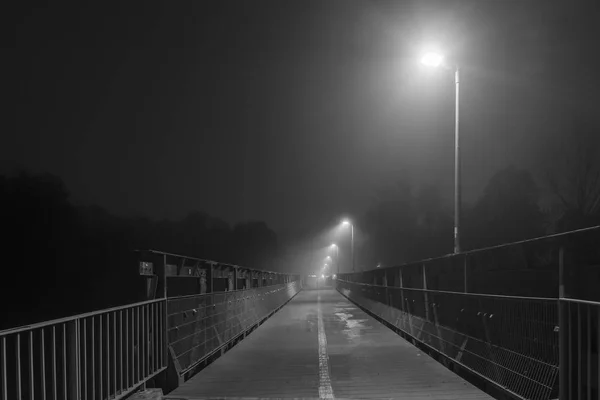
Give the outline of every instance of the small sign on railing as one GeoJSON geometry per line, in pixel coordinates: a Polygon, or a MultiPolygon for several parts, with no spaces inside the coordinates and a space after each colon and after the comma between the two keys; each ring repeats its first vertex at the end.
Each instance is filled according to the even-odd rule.
{"type": "Polygon", "coordinates": [[[153,263],[149,262],[141,262],[140,261],[139,266],[140,275],[145,276],[153,276],[153,263]]]}

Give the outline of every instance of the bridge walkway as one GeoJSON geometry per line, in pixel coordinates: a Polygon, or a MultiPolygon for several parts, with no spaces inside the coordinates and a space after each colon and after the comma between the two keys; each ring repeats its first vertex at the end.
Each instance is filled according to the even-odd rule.
{"type": "Polygon", "coordinates": [[[244,340],[201,372],[164,398],[173,400],[215,398],[378,398],[467,400],[492,398],[455,374],[364,312],[333,289],[304,290],[244,340]]]}

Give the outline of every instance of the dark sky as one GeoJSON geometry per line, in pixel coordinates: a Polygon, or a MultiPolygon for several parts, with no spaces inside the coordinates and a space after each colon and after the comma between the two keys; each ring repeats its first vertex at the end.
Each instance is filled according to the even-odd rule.
{"type": "Polygon", "coordinates": [[[15,11],[16,39],[13,76],[16,129],[3,137],[0,156],[6,166],[21,165],[37,172],[46,171],[62,176],[77,203],[100,205],[117,214],[142,214],[157,218],[179,218],[193,210],[202,210],[231,222],[252,219],[264,220],[280,233],[301,230],[341,214],[357,215],[367,207],[375,190],[407,175],[416,185],[434,184],[451,200],[453,183],[453,78],[449,72],[426,70],[417,63],[423,46],[434,43],[464,66],[461,102],[464,198],[472,202],[494,170],[512,163],[538,172],[546,147],[564,133],[574,118],[597,124],[600,89],[599,59],[600,17],[593,1],[460,1],[255,1],[168,1],[154,7],[150,2],[134,2],[58,5],[15,11]]]}

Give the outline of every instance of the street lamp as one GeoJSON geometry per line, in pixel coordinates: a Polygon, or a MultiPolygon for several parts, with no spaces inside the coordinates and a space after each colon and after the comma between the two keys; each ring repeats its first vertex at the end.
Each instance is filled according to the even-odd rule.
{"type": "Polygon", "coordinates": [[[338,276],[340,272],[339,269],[339,247],[335,244],[333,244],[329,247],[336,250],[336,256],[335,260],[337,268],[337,272],[338,276]]]}
{"type": "Polygon", "coordinates": [[[355,266],[354,247],[354,227],[352,223],[348,220],[347,219],[342,221],[342,226],[348,226],[348,224],[351,228],[351,253],[352,271],[354,274],[355,270],[355,266]]]}
{"type": "Polygon", "coordinates": [[[455,175],[455,191],[454,195],[455,199],[454,210],[454,253],[460,253],[460,210],[461,206],[460,171],[459,123],[459,69],[458,65],[450,66],[445,62],[443,55],[433,52],[425,53],[421,60],[422,64],[433,68],[441,67],[447,70],[454,70],[455,80],[455,175]]]}
{"type": "Polygon", "coordinates": [[[433,67],[437,67],[441,65],[443,61],[443,57],[440,53],[429,52],[424,54],[421,60],[421,62],[425,65],[433,67]]]}

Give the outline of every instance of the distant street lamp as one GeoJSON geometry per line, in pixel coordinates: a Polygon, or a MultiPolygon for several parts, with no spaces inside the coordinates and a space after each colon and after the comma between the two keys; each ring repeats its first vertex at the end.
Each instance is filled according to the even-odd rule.
{"type": "Polygon", "coordinates": [[[454,252],[455,254],[460,252],[460,210],[461,206],[460,169],[459,125],[459,69],[458,65],[452,66],[452,67],[445,63],[443,55],[433,52],[425,53],[421,60],[422,64],[433,68],[441,67],[447,70],[454,70],[455,80],[455,174],[455,191],[454,196],[455,200],[454,209],[454,252]]]}
{"type": "Polygon", "coordinates": [[[352,271],[354,274],[355,270],[355,266],[354,245],[354,227],[352,223],[348,220],[347,219],[342,221],[342,226],[350,226],[351,228],[351,255],[352,271]]]}

